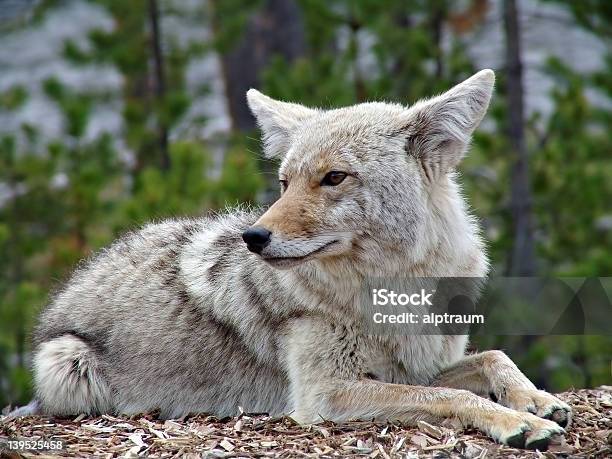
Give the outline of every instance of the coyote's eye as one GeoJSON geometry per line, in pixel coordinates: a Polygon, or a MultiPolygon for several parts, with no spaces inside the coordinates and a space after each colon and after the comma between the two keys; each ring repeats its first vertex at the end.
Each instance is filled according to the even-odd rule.
{"type": "Polygon", "coordinates": [[[281,186],[281,190],[282,192],[286,191],[286,190],[288,186],[288,181],[286,180],[279,180],[280,186],[281,186]]]}
{"type": "Polygon", "coordinates": [[[336,186],[343,182],[346,177],[347,177],[347,173],[338,171],[331,171],[325,175],[321,182],[321,186],[336,186]]]}

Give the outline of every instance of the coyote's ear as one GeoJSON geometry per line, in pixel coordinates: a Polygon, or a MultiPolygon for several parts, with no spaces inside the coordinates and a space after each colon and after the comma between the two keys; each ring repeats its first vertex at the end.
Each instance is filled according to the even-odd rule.
{"type": "Polygon", "coordinates": [[[479,72],[440,96],[427,100],[419,102],[407,111],[403,131],[407,138],[406,151],[421,161],[425,175],[429,181],[433,181],[457,165],[466,153],[473,131],[477,128],[485,114],[493,91],[495,76],[492,70],[487,69],[479,72]]]}
{"type": "Polygon", "coordinates": [[[262,131],[265,148],[264,151],[265,156],[271,158],[282,158],[288,150],[291,133],[299,124],[309,117],[316,113],[316,110],[310,109],[301,105],[297,104],[278,101],[271,98],[254,89],[250,89],[247,93],[247,100],[249,107],[262,131]]]}

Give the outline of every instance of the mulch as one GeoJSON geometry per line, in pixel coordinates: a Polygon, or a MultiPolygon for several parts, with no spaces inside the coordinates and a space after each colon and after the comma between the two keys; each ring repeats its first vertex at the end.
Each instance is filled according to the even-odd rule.
{"type": "Polygon", "coordinates": [[[267,457],[306,458],[325,457],[412,458],[555,458],[560,457],[583,458],[612,458],[612,386],[603,386],[597,389],[569,391],[558,395],[574,409],[573,422],[565,438],[554,444],[545,452],[521,450],[497,444],[474,429],[465,429],[448,419],[440,427],[421,422],[415,428],[393,423],[351,422],[343,424],[326,423],[310,426],[300,426],[288,417],[274,418],[264,415],[250,415],[243,413],[235,417],[222,419],[201,415],[175,420],[158,420],[154,415],[86,417],[82,415],[72,419],[34,416],[8,420],[0,416],[0,457],[101,457],[105,458],[126,457],[172,458],[185,457],[267,457]],[[21,440],[63,440],[63,449],[59,451],[21,450],[1,450],[9,438],[21,440]]]}

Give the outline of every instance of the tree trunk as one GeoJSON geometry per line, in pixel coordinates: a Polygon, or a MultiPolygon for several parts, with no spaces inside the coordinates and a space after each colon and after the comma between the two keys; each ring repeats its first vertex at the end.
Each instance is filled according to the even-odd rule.
{"type": "MultiPolygon", "coordinates": [[[[280,56],[291,62],[305,53],[305,33],[301,10],[296,0],[266,0],[263,6],[252,14],[248,19],[242,34],[228,51],[222,52],[220,56],[228,109],[234,131],[247,132],[254,130],[256,126],[255,121],[247,105],[246,93],[249,88],[259,88],[261,84],[261,74],[273,56],[280,56]]],[[[260,166],[266,181],[265,190],[261,199],[261,204],[267,205],[277,200],[278,184],[275,164],[265,160],[260,166]]],[[[219,9],[213,1],[214,25],[217,34],[224,18],[220,17],[219,9]]]]}
{"type": "Polygon", "coordinates": [[[520,28],[516,0],[504,0],[504,18],[506,45],[507,91],[509,119],[508,124],[508,135],[514,155],[511,179],[511,209],[514,241],[508,265],[508,274],[512,276],[533,276],[536,269],[534,246],[532,211],[532,199],[529,176],[528,154],[525,142],[524,119],[524,108],[523,71],[521,59],[521,45],[520,28]]]}
{"type": "Polygon", "coordinates": [[[436,0],[431,2],[429,15],[430,13],[430,28],[432,35],[432,40],[436,47],[435,66],[435,72],[434,74],[436,79],[441,79],[443,74],[443,63],[442,40],[443,28],[446,17],[446,5],[444,0],[436,0]]]}
{"type": "MultiPolygon", "coordinates": [[[[259,87],[261,82],[261,72],[270,61],[271,57],[277,55],[291,61],[304,54],[305,48],[305,35],[301,11],[296,1],[292,0],[267,0],[262,8],[254,13],[248,20],[243,34],[229,51],[221,54],[222,69],[228,106],[233,128],[240,131],[248,131],[255,128],[255,122],[247,106],[245,94],[250,87],[259,87]]],[[[218,26],[224,18],[217,17],[216,21],[218,26]]]]}
{"type": "MultiPolygon", "coordinates": [[[[161,43],[161,31],[159,19],[159,9],[157,0],[149,0],[149,15],[151,35],[151,48],[154,68],[155,86],[155,96],[158,107],[158,111],[161,109],[165,95],[166,88],[164,60],[161,43]]],[[[160,157],[160,166],[162,170],[168,170],[170,167],[170,158],[168,148],[168,128],[158,112],[158,144],[160,157]]]]}

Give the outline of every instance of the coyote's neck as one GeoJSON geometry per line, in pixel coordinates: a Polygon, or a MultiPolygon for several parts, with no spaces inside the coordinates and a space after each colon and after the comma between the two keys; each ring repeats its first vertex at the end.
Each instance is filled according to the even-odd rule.
{"type": "Polygon", "coordinates": [[[425,276],[448,277],[485,277],[488,272],[489,266],[484,242],[480,235],[480,229],[476,218],[471,215],[461,190],[451,174],[431,188],[428,202],[430,211],[426,217],[424,228],[422,235],[423,242],[420,246],[429,248],[421,258],[422,270],[425,276]]]}

